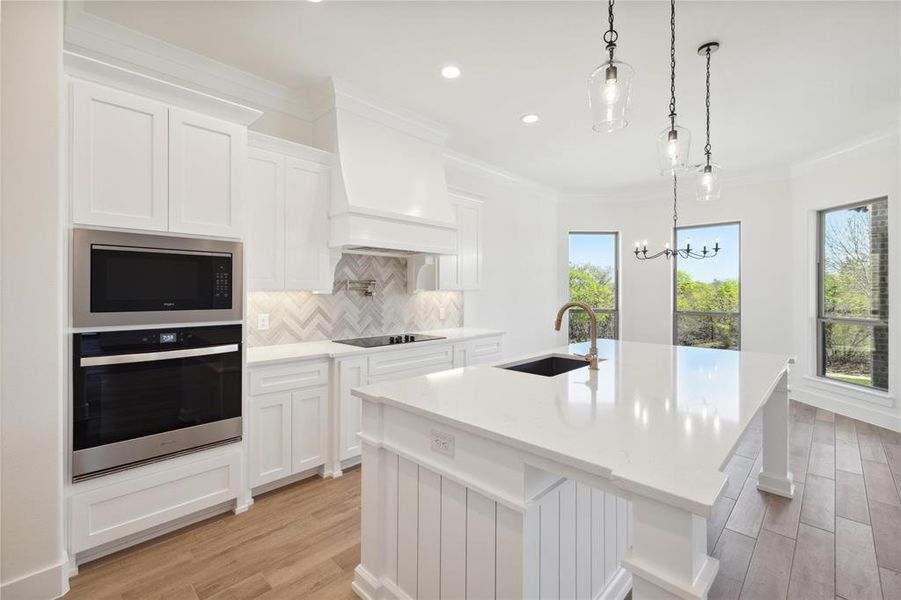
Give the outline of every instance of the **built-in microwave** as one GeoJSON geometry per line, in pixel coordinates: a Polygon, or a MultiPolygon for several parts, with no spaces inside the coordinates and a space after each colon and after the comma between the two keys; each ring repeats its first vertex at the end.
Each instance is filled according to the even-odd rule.
{"type": "Polygon", "coordinates": [[[237,321],[242,320],[242,246],[240,242],[83,229],[75,229],[73,237],[73,327],[84,327],[237,321]]]}

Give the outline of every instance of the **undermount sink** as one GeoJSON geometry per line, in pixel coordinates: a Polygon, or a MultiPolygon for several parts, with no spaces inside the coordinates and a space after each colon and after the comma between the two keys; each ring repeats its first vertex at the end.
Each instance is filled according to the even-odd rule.
{"type": "Polygon", "coordinates": [[[521,362],[505,365],[500,365],[499,368],[533,374],[547,377],[551,377],[577,369],[582,368],[587,368],[590,364],[585,360],[580,358],[576,358],[560,355],[551,355],[525,362],[521,362]]]}

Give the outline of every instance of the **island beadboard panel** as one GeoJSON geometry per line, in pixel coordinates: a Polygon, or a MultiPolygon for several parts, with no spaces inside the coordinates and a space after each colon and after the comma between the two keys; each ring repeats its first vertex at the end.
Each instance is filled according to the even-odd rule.
{"type": "Polygon", "coordinates": [[[336,265],[334,294],[315,294],[304,291],[253,292],[248,295],[248,346],[261,346],[313,341],[342,339],[439,328],[463,326],[463,298],[461,292],[422,292],[411,294],[407,293],[406,260],[402,258],[349,254],[344,254],[336,265]],[[371,279],[376,281],[375,294],[369,298],[358,291],[345,290],[345,281],[371,279]],[[257,330],[258,318],[261,313],[269,314],[269,330],[257,330]],[[440,318],[443,307],[444,319],[440,318]]]}

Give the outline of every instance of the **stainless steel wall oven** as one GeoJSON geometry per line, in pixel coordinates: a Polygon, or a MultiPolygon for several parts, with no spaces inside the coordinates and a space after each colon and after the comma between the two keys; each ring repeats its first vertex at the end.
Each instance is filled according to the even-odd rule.
{"type": "Polygon", "coordinates": [[[72,416],[73,436],[72,477],[76,480],[166,457],[171,455],[240,439],[242,432],[242,325],[223,325],[169,329],[114,331],[73,334],[74,375],[72,416]]]}

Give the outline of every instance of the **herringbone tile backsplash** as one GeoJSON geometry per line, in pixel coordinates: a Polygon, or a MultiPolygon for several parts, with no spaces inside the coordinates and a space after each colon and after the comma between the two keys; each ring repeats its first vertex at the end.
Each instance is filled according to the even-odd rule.
{"type": "Polygon", "coordinates": [[[343,254],[337,265],[334,293],[330,295],[299,291],[271,292],[251,292],[248,296],[248,346],[274,345],[309,341],[343,339],[447,327],[459,327],[463,325],[463,298],[461,292],[422,292],[415,294],[407,294],[406,259],[365,255],[343,254]],[[345,280],[373,279],[377,282],[374,296],[368,297],[357,291],[345,291],[344,286],[345,280]],[[269,313],[270,328],[262,332],[256,328],[259,313],[269,313]],[[440,319],[439,310],[442,306],[445,310],[445,319],[440,319]]]}

